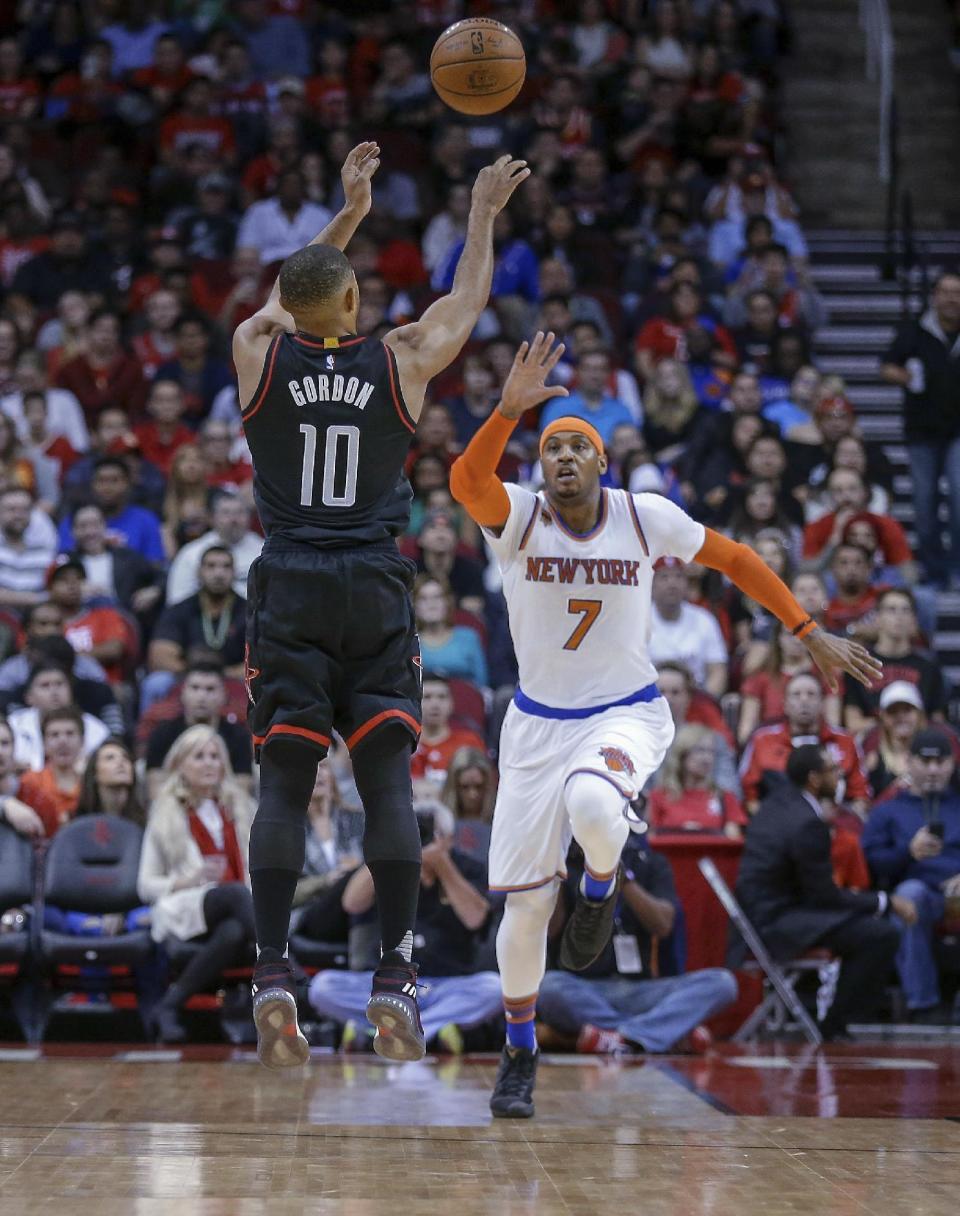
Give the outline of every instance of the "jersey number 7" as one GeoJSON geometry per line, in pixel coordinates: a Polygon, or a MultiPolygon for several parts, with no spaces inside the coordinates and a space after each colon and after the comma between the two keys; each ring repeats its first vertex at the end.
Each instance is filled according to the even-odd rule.
{"type": "Polygon", "coordinates": [[[570,651],[577,651],[586,636],[597,620],[602,610],[602,601],[596,600],[570,599],[568,603],[568,614],[582,614],[581,619],[564,645],[564,649],[570,651]]]}
{"type": "MultiPolygon", "coordinates": [[[[355,505],[358,473],[360,429],[351,425],[336,425],[326,428],[321,499],[324,506],[348,508],[355,505]],[[342,485],[341,493],[337,492],[337,483],[342,485]]],[[[317,443],[317,427],[311,424],[301,424],[299,429],[304,438],[304,449],[301,484],[301,506],[313,507],[314,479],[317,443]]]]}

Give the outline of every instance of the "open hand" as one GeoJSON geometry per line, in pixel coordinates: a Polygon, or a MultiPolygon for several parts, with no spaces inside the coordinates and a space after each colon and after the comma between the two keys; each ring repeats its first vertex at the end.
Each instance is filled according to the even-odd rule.
{"type": "Polygon", "coordinates": [[[529,176],[531,171],[524,160],[515,160],[505,154],[492,164],[480,170],[472,191],[472,204],[474,208],[484,209],[493,215],[498,214],[506,205],[518,185],[529,176]]]}
{"type": "Polygon", "coordinates": [[[818,627],[803,640],[811,656],[826,678],[831,691],[835,693],[839,692],[839,675],[845,672],[869,689],[874,682],[882,677],[882,664],[860,643],[834,635],[818,627]]]}
{"type": "Polygon", "coordinates": [[[360,211],[365,215],[370,210],[372,203],[371,180],[380,164],[379,156],[381,148],[374,142],[365,142],[359,144],[350,151],[345,160],[341,170],[341,178],[347,207],[360,211]]]}
{"type": "Polygon", "coordinates": [[[553,347],[555,336],[552,331],[546,335],[539,330],[531,343],[523,342],[519,348],[501,394],[500,411],[507,419],[518,419],[529,409],[548,398],[569,396],[567,389],[561,386],[548,386],[544,383],[564,352],[565,347],[562,342],[553,347]]]}

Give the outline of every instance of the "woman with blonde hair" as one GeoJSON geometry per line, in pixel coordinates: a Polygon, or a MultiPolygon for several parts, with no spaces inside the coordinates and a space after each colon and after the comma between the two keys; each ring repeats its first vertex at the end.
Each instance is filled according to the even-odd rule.
{"type": "Polygon", "coordinates": [[[163,508],[163,540],[168,557],[172,558],[184,544],[198,537],[209,528],[209,506],[210,490],[207,478],[208,466],[202,451],[197,444],[189,443],[180,447],[173,456],[163,508]]]}
{"type": "Polygon", "coordinates": [[[643,395],[644,420],[643,425],[644,437],[656,459],[667,461],[673,458],[676,448],[685,444],[691,437],[695,419],[701,408],[689,372],[684,364],[674,359],[663,359],[655,366],[643,395]]]}
{"type": "Polygon", "coordinates": [[[652,831],[693,831],[721,834],[737,840],[742,836],[742,828],[748,821],[742,806],[733,794],[718,787],[713,778],[716,759],[717,735],[707,727],[688,723],[678,731],[661,770],[657,788],[651,794],[648,802],[647,821],[652,831]]]}
{"type": "Polygon", "coordinates": [[[441,794],[441,802],[453,815],[456,821],[455,839],[457,848],[481,863],[486,864],[489,846],[496,787],[495,771],[485,752],[475,747],[461,747],[453,754],[441,794]]]}
{"type": "Polygon", "coordinates": [[[197,724],[184,732],[173,744],[164,763],[162,782],[150,808],[141,854],[138,882],[139,896],[152,907],[152,936],[156,942],[197,940],[201,947],[166,994],[157,1011],[157,1032],[163,1042],[180,1042],[186,1036],[177,1015],[192,995],[209,988],[227,967],[242,960],[254,944],[255,934],[246,858],[254,805],[234,776],[224,742],[212,727],[197,724]]]}

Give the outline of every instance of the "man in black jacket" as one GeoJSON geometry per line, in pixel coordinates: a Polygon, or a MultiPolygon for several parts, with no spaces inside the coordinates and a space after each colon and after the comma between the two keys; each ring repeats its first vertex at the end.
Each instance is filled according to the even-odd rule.
{"type": "Polygon", "coordinates": [[[839,770],[827,751],[817,745],[805,745],[793,750],[787,763],[787,781],[761,804],[747,831],[736,890],[738,900],[774,958],[785,962],[814,947],[827,947],[841,958],[842,966],[834,1001],[820,1027],[825,1039],[843,1037],[848,1021],[871,1016],[878,1005],[899,944],[899,929],[884,915],[891,909],[909,925],[915,922],[918,911],[908,899],[882,893],[848,891],[837,887],[832,874],[830,830],[823,817],[821,802],[835,798],[839,770]]]}

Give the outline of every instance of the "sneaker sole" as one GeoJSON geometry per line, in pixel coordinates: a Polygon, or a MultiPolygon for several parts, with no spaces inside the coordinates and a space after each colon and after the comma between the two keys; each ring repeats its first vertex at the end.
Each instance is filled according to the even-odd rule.
{"type": "Polygon", "coordinates": [[[258,1035],[258,1057],[261,1063],[268,1068],[276,1070],[304,1065],[309,1060],[310,1052],[309,1044],[299,1030],[295,999],[283,990],[269,990],[253,999],[253,1016],[258,1035]]]}
{"type": "Polygon", "coordinates": [[[366,1013],[368,1021],[378,1029],[373,1042],[373,1050],[382,1058],[396,1062],[412,1062],[422,1059],[426,1052],[424,1039],[408,1018],[391,1002],[372,997],[368,1003],[366,1013]]]}
{"type": "Polygon", "coordinates": [[[535,1113],[534,1107],[532,1105],[518,1109],[514,1107],[502,1109],[497,1109],[491,1104],[491,1112],[494,1118],[502,1118],[517,1119],[532,1118],[535,1113]]]}

